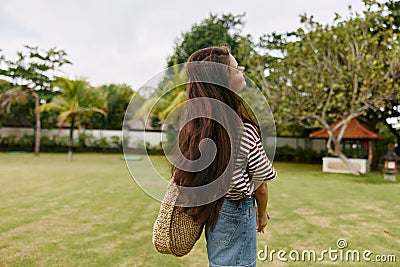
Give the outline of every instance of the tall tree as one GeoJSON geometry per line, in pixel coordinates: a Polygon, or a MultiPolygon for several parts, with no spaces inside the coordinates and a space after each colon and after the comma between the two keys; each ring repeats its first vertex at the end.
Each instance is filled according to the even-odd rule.
{"type": "Polygon", "coordinates": [[[368,109],[379,110],[388,102],[399,98],[400,92],[398,81],[400,73],[400,63],[399,34],[394,31],[392,27],[387,27],[383,30],[381,26],[385,24],[390,24],[394,21],[387,15],[384,6],[373,1],[365,1],[366,9],[362,16],[358,14],[347,20],[342,20],[337,14],[334,25],[322,25],[306,15],[301,17],[302,27],[290,34],[267,36],[268,45],[269,49],[279,55],[269,65],[268,88],[274,95],[275,112],[282,115],[277,117],[281,123],[298,123],[306,127],[322,127],[326,129],[329,135],[327,149],[329,153],[338,157],[346,163],[355,175],[359,173],[341,151],[340,142],[350,120],[364,114],[368,109]],[[329,126],[335,119],[341,121],[334,127],[329,126]],[[333,133],[341,127],[338,137],[333,133]]]}
{"type": "MultiPolygon", "coordinates": [[[[30,91],[23,87],[19,86],[13,86],[12,88],[7,90],[0,93],[0,111],[1,113],[0,118],[6,117],[4,118],[4,122],[5,121],[12,119],[18,119],[18,116],[23,114],[11,114],[11,109],[18,105],[14,111],[19,112],[23,112],[23,108],[29,101],[30,96],[32,95],[36,98],[38,98],[37,93],[30,91]],[[4,115],[11,115],[8,118],[4,115]]],[[[0,123],[4,123],[3,121],[0,123]]]]}
{"type": "MultiPolygon", "coordinates": [[[[274,115],[274,116],[278,117],[282,114],[273,111],[275,107],[274,103],[276,96],[274,96],[271,86],[266,77],[269,72],[269,68],[277,59],[269,53],[268,47],[265,46],[265,41],[263,37],[257,42],[253,41],[252,36],[247,36],[247,38],[242,39],[239,43],[239,50],[238,55],[242,65],[246,66],[245,74],[257,87],[261,91],[256,95],[263,94],[269,105],[269,107],[274,115]]],[[[276,124],[276,132],[281,136],[305,136],[308,130],[296,124],[276,124]]],[[[251,100],[251,107],[254,109],[265,109],[265,103],[263,99],[259,97],[253,97],[251,100]]],[[[242,92],[246,93],[249,90],[245,90],[242,92]]],[[[280,36],[274,34],[272,36],[280,36]]]]}
{"type": "Polygon", "coordinates": [[[229,47],[232,53],[237,56],[239,52],[239,45],[242,40],[249,37],[242,34],[242,30],[245,24],[244,19],[245,14],[239,15],[234,15],[229,13],[219,16],[210,14],[210,16],[199,23],[194,24],[189,31],[181,34],[180,38],[176,39],[173,54],[168,58],[167,63],[169,68],[163,80],[159,83],[158,88],[152,90],[140,108],[136,111],[135,115],[137,118],[146,115],[149,111],[152,115],[153,127],[163,121],[174,108],[186,100],[185,84],[186,80],[185,73],[181,66],[177,66],[178,64],[185,63],[190,55],[197,50],[203,48],[211,46],[225,45],[229,47]]]}
{"type": "MultiPolygon", "coordinates": [[[[160,127],[159,122],[163,122],[171,111],[180,104],[186,100],[186,90],[185,92],[186,75],[184,69],[181,67],[184,65],[178,65],[176,64],[172,66],[170,71],[166,72],[162,83],[160,83],[158,88],[148,97],[143,102],[141,106],[135,111],[134,118],[141,118],[151,114],[153,122],[152,125],[155,129],[156,128],[160,127]]],[[[176,120],[179,118],[175,118],[176,120]]]]}
{"type": "Polygon", "coordinates": [[[107,114],[108,115],[104,116],[100,113],[93,114],[93,115],[90,121],[90,126],[94,128],[101,129],[117,130],[121,130],[126,110],[132,97],[135,93],[129,85],[123,84],[110,84],[108,85],[103,85],[98,87],[98,90],[103,91],[107,96],[107,114]]]}
{"type": "MultiPolygon", "coordinates": [[[[394,126],[400,124],[400,93],[398,97],[390,101],[386,101],[383,106],[378,109],[373,110],[369,110],[365,116],[363,116],[365,121],[369,126],[372,130],[378,130],[377,128],[378,124],[383,124],[396,139],[397,145],[396,151],[400,154],[400,128],[394,126]]],[[[394,1],[392,0],[385,3],[388,9],[389,23],[382,24],[380,29],[376,29],[379,31],[384,31],[388,28],[392,28],[394,32],[399,33],[400,31],[400,1],[394,1]]],[[[395,77],[395,82],[400,83],[400,76],[395,77]]]]}
{"type": "Polygon", "coordinates": [[[68,160],[72,161],[73,139],[73,134],[75,126],[80,127],[83,122],[89,121],[91,115],[95,113],[107,114],[106,99],[107,95],[102,91],[97,88],[90,88],[88,82],[81,80],[69,80],[64,78],[58,77],[53,85],[60,89],[60,93],[53,97],[52,101],[41,106],[39,111],[47,111],[54,110],[59,113],[59,126],[62,127],[67,123],[69,123],[70,132],[69,139],[68,160]]]}
{"type": "Polygon", "coordinates": [[[244,18],[245,14],[239,15],[235,15],[228,13],[230,14],[224,14],[220,16],[210,14],[210,16],[199,23],[194,24],[189,31],[181,34],[181,37],[176,40],[173,55],[167,60],[168,67],[172,66],[172,65],[186,62],[187,58],[195,51],[202,48],[219,45],[226,45],[230,47],[233,54],[236,55],[238,51],[239,40],[243,38],[242,29],[244,25],[244,18]]]}
{"type": "Polygon", "coordinates": [[[389,17],[390,15],[393,19],[393,23],[388,25],[390,28],[390,26],[394,26],[395,27],[395,31],[398,32],[400,31],[400,2],[399,0],[395,1],[396,0],[391,0],[385,3],[389,11],[389,17]]]}
{"type": "Polygon", "coordinates": [[[24,104],[28,101],[24,94],[20,96],[15,94],[14,93],[15,89],[15,85],[8,81],[0,79],[0,128],[3,124],[10,116],[5,117],[7,116],[5,115],[11,115],[11,119],[13,114],[9,114],[11,113],[11,109],[15,104],[20,103],[24,104]]]}
{"type": "Polygon", "coordinates": [[[0,77],[8,80],[14,84],[15,88],[9,89],[12,91],[4,92],[0,95],[0,102],[6,102],[10,104],[17,103],[23,103],[28,94],[33,95],[35,106],[35,146],[34,151],[35,155],[39,155],[41,132],[41,120],[39,107],[40,105],[40,91],[50,90],[51,83],[55,78],[54,74],[59,70],[62,65],[72,63],[67,60],[67,55],[65,51],[54,48],[43,50],[37,47],[25,46],[23,51],[17,52],[17,60],[14,61],[6,59],[4,55],[0,55],[0,77]]]}

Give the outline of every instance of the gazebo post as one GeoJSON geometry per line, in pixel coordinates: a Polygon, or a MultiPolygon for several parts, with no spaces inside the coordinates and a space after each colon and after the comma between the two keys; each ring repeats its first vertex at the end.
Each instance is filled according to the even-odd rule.
{"type": "Polygon", "coordinates": [[[374,141],[370,140],[368,143],[368,159],[370,167],[370,169],[371,169],[373,162],[373,149],[374,141]]]}

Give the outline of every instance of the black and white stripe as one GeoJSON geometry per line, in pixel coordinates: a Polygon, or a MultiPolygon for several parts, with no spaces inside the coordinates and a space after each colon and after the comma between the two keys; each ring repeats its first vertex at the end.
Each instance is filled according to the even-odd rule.
{"type": "Polygon", "coordinates": [[[241,199],[247,197],[252,197],[255,186],[265,181],[274,179],[277,175],[275,168],[273,167],[266,154],[262,144],[260,135],[257,128],[253,125],[248,123],[244,123],[244,127],[239,149],[239,153],[233,173],[230,189],[225,197],[232,200],[241,199]],[[246,169],[247,165],[252,178],[251,179],[246,169]]]}

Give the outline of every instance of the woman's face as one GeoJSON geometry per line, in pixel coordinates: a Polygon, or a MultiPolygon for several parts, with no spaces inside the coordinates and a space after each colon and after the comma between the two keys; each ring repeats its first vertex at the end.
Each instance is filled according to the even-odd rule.
{"type": "Polygon", "coordinates": [[[246,85],[245,79],[243,73],[243,72],[245,68],[241,66],[239,66],[234,56],[230,55],[229,54],[230,59],[229,66],[231,67],[230,70],[230,89],[234,91],[235,92],[237,92],[243,89],[246,85]]]}

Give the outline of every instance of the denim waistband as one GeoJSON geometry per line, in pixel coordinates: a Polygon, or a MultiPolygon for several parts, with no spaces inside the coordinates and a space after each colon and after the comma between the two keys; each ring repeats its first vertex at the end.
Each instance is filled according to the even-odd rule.
{"type": "Polygon", "coordinates": [[[253,198],[244,198],[237,200],[225,199],[223,206],[235,209],[241,209],[242,207],[253,206],[255,205],[255,199],[253,198]]]}

